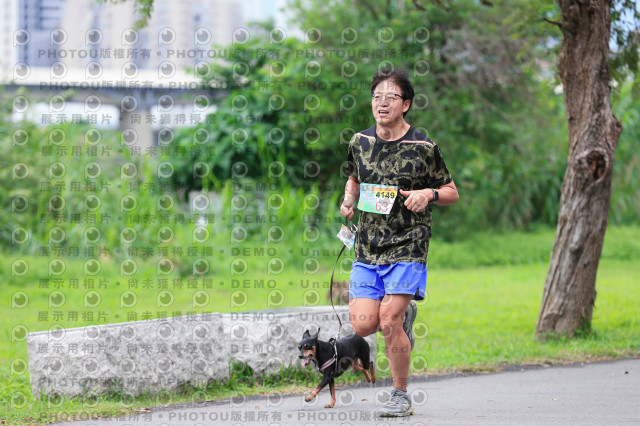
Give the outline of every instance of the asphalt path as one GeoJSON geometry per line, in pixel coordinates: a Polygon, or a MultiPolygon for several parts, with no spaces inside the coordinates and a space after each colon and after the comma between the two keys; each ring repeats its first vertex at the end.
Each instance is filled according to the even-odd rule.
{"type": "Polygon", "coordinates": [[[148,412],[125,417],[56,423],[58,425],[83,426],[138,426],[261,425],[278,426],[365,425],[369,426],[394,424],[431,425],[640,425],[640,358],[556,367],[527,367],[499,373],[464,375],[411,377],[408,391],[412,396],[415,414],[406,418],[388,419],[377,417],[377,410],[387,398],[390,387],[389,381],[336,387],[337,402],[334,408],[323,408],[331,397],[327,386],[313,402],[305,403],[303,395],[282,395],[275,393],[264,396],[245,398],[239,397],[228,400],[187,405],[153,408],[148,412]]]}

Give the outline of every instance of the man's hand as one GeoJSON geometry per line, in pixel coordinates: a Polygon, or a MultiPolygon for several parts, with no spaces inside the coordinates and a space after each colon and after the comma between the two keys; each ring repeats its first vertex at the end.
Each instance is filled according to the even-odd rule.
{"type": "Polygon", "coordinates": [[[399,193],[408,198],[404,201],[404,204],[409,210],[418,213],[423,211],[427,206],[430,199],[428,194],[432,194],[431,189],[425,189],[419,190],[407,191],[400,189],[399,193]]]}
{"type": "Polygon", "coordinates": [[[353,177],[349,177],[346,183],[345,188],[345,194],[343,202],[340,209],[340,213],[348,220],[352,220],[354,216],[354,207],[357,201],[357,198],[360,192],[360,184],[358,180],[353,177]]]}
{"type": "Polygon", "coordinates": [[[346,194],[340,209],[341,216],[342,215],[349,220],[352,220],[354,216],[354,207],[356,200],[354,196],[350,194],[346,194]]]}

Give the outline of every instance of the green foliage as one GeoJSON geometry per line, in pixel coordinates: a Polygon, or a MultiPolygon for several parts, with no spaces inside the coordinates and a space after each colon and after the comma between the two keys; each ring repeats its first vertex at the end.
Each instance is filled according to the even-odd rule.
{"type": "MultiPolygon", "coordinates": [[[[274,23],[262,23],[253,28],[249,41],[215,47],[224,59],[211,64],[211,70],[201,74],[205,84],[230,90],[230,94],[218,107],[217,113],[195,129],[179,131],[175,142],[164,148],[165,159],[172,162],[177,170],[170,183],[186,197],[191,190],[219,191],[228,179],[242,178],[300,188],[306,192],[317,183],[321,192],[341,192],[345,178],[342,172],[350,135],[373,124],[369,106],[369,85],[373,71],[385,67],[404,67],[410,71],[417,95],[407,120],[421,128],[439,144],[462,196],[458,205],[439,210],[438,233],[452,240],[477,229],[526,228],[537,223],[553,225],[557,219],[561,185],[566,166],[568,133],[562,97],[553,91],[558,83],[554,63],[561,36],[559,29],[550,23],[562,20],[554,1],[533,2],[528,0],[492,2],[491,8],[482,2],[447,1],[422,4],[407,0],[377,0],[360,3],[292,0],[289,5],[294,21],[304,32],[303,38],[274,36],[270,31],[274,23]],[[203,179],[193,177],[197,162],[209,165],[211,172],[203,179]]],[[[638,76],[637,4],[626,0],[617,0],[612,8],[612,77],[622,86],[630,75],[638,76]]],[[[623,186],[615,189],[615,223],[629,223],[637,186],[623,186]]],[[[633,127],[638,118],[626,109],[622,120],[633,127]]],[[[634,161],[632,152],[618,153],[618,162],[634,161]]],[[[137,1],[139,7],[153,2],[137,1]]]]}
{"type": "MultiPolygon", "coordinates": [[[[164,193],[162,183],[154,175],[155,160],[147,156],[132,156],[116,132],[96,129],[86,125],[64,124],[45,127],[39,127],[29,123],[15,123],[7,122],[0,127],[0,139],[7,148],[0,160],[0,178],[5,182],[0,190],[0,198],[4,210],[13,213],[0,216],[0,245],[10,247],[23,253],[36,254],[42,246],[54,257],[69,255],[69,249],[81,251],[80,255],[87,255],[87,248],[95,253],[92,257],[102,255],[121,259],[129,256],[128,248],[132,246],[140,249],[158,244],[158,230],[163,217],[186,213],[174,194],[164,193]],[[125,228],[134,236],[134,244],[124,244],[121,232],[125,228]],[[11,241],[15,231],[18,235],[21,244],[11,241]],[[96,236],[87,239],[87,232],[96,236]],[[171,201],[166,208],[163,200],[171,201]]],[[[175,229],[178,234],[192,231],[192,225],[175,229]]]]}
{"type": "Polygon", "coordinates": [[[219,189],[222,182],[232,178],[246,178],[283,186],[290,185],[307,190],[318,184],[325,188],[340,181],[344,176],[339,173],[347,142],[356,130],[349,127],[358,122],[367,127],[370,120],[362,119],[366,104],[355,105],[356,98],[352,95],[345,98],[355,109],[339,111],[339,98],[356,92],[351,87],[367,89],[370,72],[365,79],[360,75],[348,81],[339,76],[317,57],[314,48],[297,39],[289,38],[273,47],[266,36],[258,35],[246,43],[223,48],[228,55],[226,64],[212,63],[213,73],[204,77],[205,85],[232,89],[230,95],[219,105],[214,117],[193,130],[185,130],[176,134],[176,142],[168,147],[165,157],[177,167],[176,179],[190,175],[196,162],[208,163],[214,177],[210,182],[194,179],[187,182],[174,180],[175,186],[190,189],[219,189]]]}
{"type": "Polygon", "coordinates": [[[634,80],[634,85],[637,91],[640,87],[640,74],[637,69],[640,64],[640,9],[637,2],[633,0],[614,0],[611,12],[611,41],[612,49],[610,63],[611,73],[612,79],[616,81],[619,86],[627,82],[630,78],[634,80]]]}
{"type": "MultiPolygon", "coordinates": [[[[311,368],[302,369],[296,365],[289,366],[281,366],[280,371],[275,374],[263,374],[260,380],[263,386],[277,388],[286,385],[299,385],[312,386],[318,379],[316,371],[311,368]]],[[[354,381],[360,378],[356,377],[351,377],[349,381],[354,381]]],[[[345,376],[340,379],[343,380],[349,376],[345,376]]]]}
{"type": "Polygon", "coordinates": [[[232,359],[229,365],[229,381],[241,384],[246,384],[252,387],[255,383],[255,379],[254,375],[253,370],[247,363],[242,362],[232,359]]]}
{"type": "MultiPolygon", "coordinates": [[[[500,4],[493,8],[454,3],[449,13],[431,5],[423,12],[409,2],[396,2],[389,11],[385,2],[373,2],[371,8],[355,8],[350,3],[292,2],[297,21],[306,32],[303,41],[293,37],[274,41],[268,23],[254,32],[248,42],[221,48],[227,59],[211,64],[212,72],[203,76],[205,85],[230,89],[230,93],[211,118],[194,130],[183,130],[165,150],[165,160],[173,163],[177,171],[171,183],[187,193],[192,190],[219,190],[228,179],[247,179],[310,191],[314,184],[337,203],[347,177],[343,174],[347,144],[353,133],[373,125],[370,107],[370,82],[374,71],[386,67],[403,67],[410,71],[417,93],[407,119],[439,143],[462,196],[460,204],[439,211],[438,233],[453,238],[484,227],[526,227],[533,223],[554,223],[557,215],[560,187],[566,161],[566,128],[561,97],[553,94],[553,85],[541,80],[536,64],[549,59],[545,41],[553,36],[546,27],[527,33],[527,38],[502,37],[524,31],[515,7],[500,4]],[[204,179],[192,179],[195,163],[207,163],[212,173],[204,179]],[[356,29],[350,25],[360,22],[356,29]]],[[[541,19],[550,9],[546,3],[529,11],[541,19]]]]}
{"type": "Polygon", "coordinates": [[[616,153],[612,186],[612,197],[610,207],[610,220],[616,224],[628,224],[637,223],[640,209],[640,197],[638,193],[640,186],[640,156],[636,147],[640,137],[640,97],[634,96],[633,92],[636,88],[636,82],[627,82],[612,99],[614,113],[623,124],[623,130],[620,136],[616,153]]]}

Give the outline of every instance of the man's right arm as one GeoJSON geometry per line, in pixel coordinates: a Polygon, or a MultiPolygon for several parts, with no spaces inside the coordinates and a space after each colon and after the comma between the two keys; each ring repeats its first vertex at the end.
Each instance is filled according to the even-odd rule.
{"type": "Polygon", "coordinates": [[[340,210],[341,214],[347,218],[347,219],[352,220],[354,215],[354,208],[359,196],[360,188],[360,183],[355,177],[351,176],[348,180],[345,186],[345,193],[343,202],[340,210]]]}

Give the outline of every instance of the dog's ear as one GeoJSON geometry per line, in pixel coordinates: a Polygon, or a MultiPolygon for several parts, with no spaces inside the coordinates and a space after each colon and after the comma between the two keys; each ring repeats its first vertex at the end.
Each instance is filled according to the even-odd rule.
{"type": "Polygon", "coordinates": [[[320,332],[320,328],[319,326],[318,330],[314,336],[311,337],[316,340],[317,340],[320,332]]]}
{"type": "Polygon", "coordinates": [[[305,330],[304,335],[303,333],[303,338],[306,339],[310,338],[311,336],[309,330],[305,330]]]}

